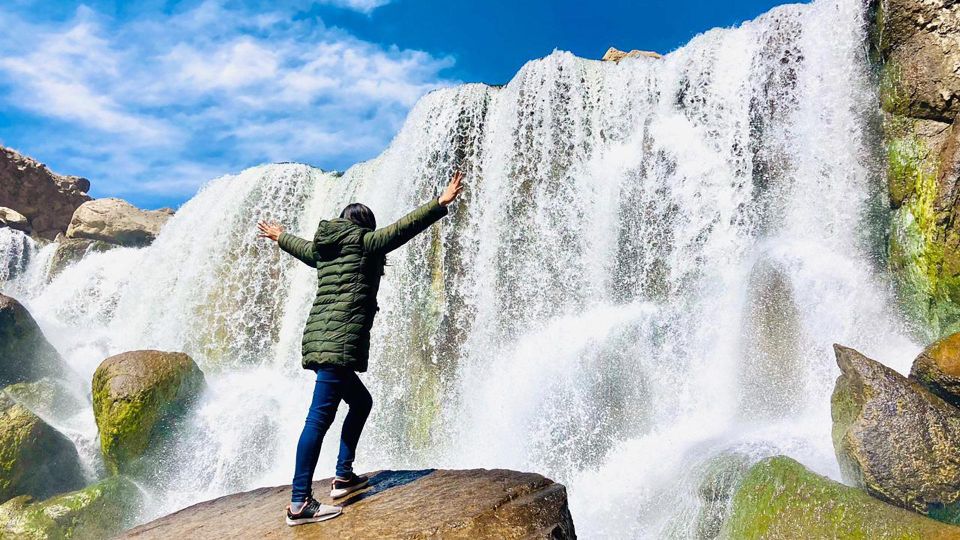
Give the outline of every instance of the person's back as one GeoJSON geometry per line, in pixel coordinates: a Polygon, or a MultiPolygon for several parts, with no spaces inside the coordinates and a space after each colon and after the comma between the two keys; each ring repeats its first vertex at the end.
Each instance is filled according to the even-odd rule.
{"type": "Polygon", "coordinates": [[[287,233],[277,224],[262,222],[258,225],[262,236],[276,241],[281,249],[317,270],[317,292],[305,326],[302,342],[302,366],[317,372],[312,402],[298,443],[290,506],[286,512],[287,525],[298,525],[330,519],[340,514],[341,507],[322,504],[312,497],[311,485],[323,437],[333,420],[341,399],[349,404],[349,411],[344,421],[335,477],[331,487],[331,498],[342,497],[366,486],[367,478],[353,472],[352,464],[361,432],[372,405],[372,398],[355,372],[366,372],[370,345],[370,333],[378,307],[376,299],[384,269],[386,254],[402,245],[447,214],[447,207],[462,191],[462,174],[457,172],[440,198],[433,199],[387,227],[377,229],[373,212],[364,205],[356,203],[346,206],[338,219],[320,221],[312,241],[287,233]]]}

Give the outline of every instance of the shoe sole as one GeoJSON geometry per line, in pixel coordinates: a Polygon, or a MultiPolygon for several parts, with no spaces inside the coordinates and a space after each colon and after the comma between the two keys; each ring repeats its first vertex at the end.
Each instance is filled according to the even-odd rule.
{"type": "Polygon", "coordinates": [[[331,499],[338,499],[357,491],[363,488],[368,486],[369,480],[362,483],[352,486],[346,488],[336,489],[331,490],[330,495],[331,499]]]}
{"type": "Polygon", "coordinates": [[[295,526],[325,521],[337,517],[342,514],[342,510],[334,514],[329,514],[321,516],[317,516],[308,518],[292,519],[288,517],[286,519],[286,524],[289,526],[295,526]]]}

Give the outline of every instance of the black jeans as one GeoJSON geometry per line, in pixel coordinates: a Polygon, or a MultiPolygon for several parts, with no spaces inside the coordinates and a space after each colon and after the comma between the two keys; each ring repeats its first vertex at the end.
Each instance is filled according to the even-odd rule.
{"type": "Polygon", "coordinates": [[[372,406],[372,399],[369,393],[355,372],[349,369],[337,367],[324,367],[317,370],[317,376],[312,401],[297,448],[295,472],[292,484],[292,502],[301,502],[311,495],[312,482],[320,451],[323,438],[333,421],[340,401],[344,401],[350,406],[342,428],[336,475],[342,477],[348,476],[352,471],[352,466],[361,433],[372,406]]]}

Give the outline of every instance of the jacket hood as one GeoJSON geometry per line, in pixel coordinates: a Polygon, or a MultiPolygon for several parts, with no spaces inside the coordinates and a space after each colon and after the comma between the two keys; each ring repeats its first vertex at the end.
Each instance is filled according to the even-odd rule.
{"type": "Polygon", "coordinates": [[[352,222],[342,218],[337,218],[330,220],[324,220],[320,221],[313,240],[318,243],[329,244],[341,244],[346,240],[368,231],[352,222]]]}

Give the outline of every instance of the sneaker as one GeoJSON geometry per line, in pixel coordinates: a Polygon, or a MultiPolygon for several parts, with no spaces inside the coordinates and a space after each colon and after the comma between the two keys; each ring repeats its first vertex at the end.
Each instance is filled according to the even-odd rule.
{"type": "Polygon", "coordinates": [[[331,498],[335,499],[343,497],[367,486],[368,482],[368,477],[351,473],[347,478],[335,477],[331,484],[331,498]]]}
{"type": "Polygon", "coordinates": [[[288,507],[286,513],[286,522],[288,526],[293,526],[323,521],[339,516],[342,512],[342,508],[338,506],[333,506],[320,503],[311,497],[307,499],[298,512],[294,513],[292,508],[288,507]]]}

